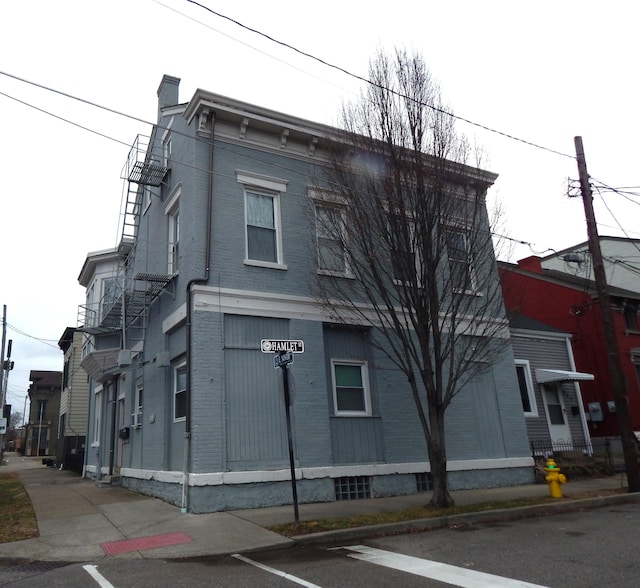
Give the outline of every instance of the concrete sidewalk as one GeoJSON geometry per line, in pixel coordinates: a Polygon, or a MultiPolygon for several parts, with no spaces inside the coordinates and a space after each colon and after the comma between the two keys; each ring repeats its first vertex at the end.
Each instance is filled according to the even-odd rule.
{"type": "MultiPolygon", "coordinates": [[[[292,545],[294,541],[270,531],[265,527],[294,521],[293,506],[286,506],[195,515],[181,513],[180,509],[165,502],[116,487],[101,488],[71,472],[43,466],[41,458],[27,458],[11,453],[5,455],[7,465],[0,467],[0,473],[17,471],[31,499],[37,519],[39,538],[0,545],[0,557],[40,561],[93,561],[108,557],[175,558],[234,553],[292,545]]],[[[299,505],[300,520],[305,520],[394,511],[424,505],[428,500],[428,495],[419,494],[410,496],[299,505]]],[[[301,543],[352,539],[368,535],[476,521],[489,518],[511,518],[525,515],[521,508],[438,519],[424,520],[310,535],[295,540],[301,543]]],[[[622,487],[623,479],[619,476],[570,482],[563,488],[565,497],[552,505],[541,508],[578,508],[600,503],[640,500],[640,494],[625,494],[576,502],[570,496],[589,491],[598,492],[622,487]]],[[[504,488],[452,492],[457,505],[461,505],[549,495],[545,484],[536,484],[504,488]]]]}

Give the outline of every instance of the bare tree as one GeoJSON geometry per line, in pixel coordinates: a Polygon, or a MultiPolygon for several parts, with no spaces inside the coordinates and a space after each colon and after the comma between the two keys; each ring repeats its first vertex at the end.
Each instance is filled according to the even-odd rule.
{"type": "Polygon", "coordinates": [[[445,412],[454,398],[479,371],[489,368],[494,355],[504,350],[507,330],[485,201],[486,190],[497,177],[467,163],[473,151],[454,128],[454,120],[442,103],[439,89],[420,57],[399,50],[391,57],[379,52],[370,64],[370,83],[356,103],[342,107],[343,134],[315,194],[314,207],[320,272],[314,285],[317,301],[328,309],[337,323],[369,325],[370,339],[406,376],[426,442],[433,486],[432,504],[441,508],[453,504],[448,488],[445,436],[445,412]]]}

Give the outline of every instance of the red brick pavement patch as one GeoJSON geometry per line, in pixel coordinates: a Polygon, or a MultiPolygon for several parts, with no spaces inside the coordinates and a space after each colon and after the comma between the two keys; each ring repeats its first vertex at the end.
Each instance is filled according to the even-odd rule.
{"type": "Polygon", "coordinates": [[[191,542],[191,538],[182,532],[171,533],[110,542],[102,543],[101,546],[105,554],[110,555],[155,548],[191,542]]]}

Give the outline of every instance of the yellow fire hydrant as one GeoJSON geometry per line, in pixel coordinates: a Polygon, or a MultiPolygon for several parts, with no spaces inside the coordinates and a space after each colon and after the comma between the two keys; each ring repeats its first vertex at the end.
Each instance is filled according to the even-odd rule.
{"type": "Polygon", "coordinates": [[[566,483],[566,479],[565,475],[561,473],[559,468],[553,459],[549,458],[546,462],[544,469],[546,473],[545,480],[548,483],[550,496],[554,498],[562,498],[562,493],[560,485],[566,483]]]}

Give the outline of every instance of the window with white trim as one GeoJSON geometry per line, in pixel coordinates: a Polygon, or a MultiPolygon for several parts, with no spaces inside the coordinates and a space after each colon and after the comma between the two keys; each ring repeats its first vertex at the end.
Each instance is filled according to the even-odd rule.
{"type": "Polygon", "coordinates": [[[371,404],[367,363],[363,361],[356,361],[332,359],[331,363],[334,407],[334,415],[339,416],[371,416],[371,404]]]}
{"type": "Polygon", "coordinates": [[[142,421],[143,398],[143,385],[140,384],[136,386],[134,400],[134,411],[132,415],[133,424],[133,428],[141,428],[143,420],[142,421]]]}
{"type": "Polygon", "coordinates": [[[343,275],[349,273],[346,251],[343,246],[346,233],[345,211],[343,206],[326,203],[315,203],[316,225],[316,236],[318,259],[318,269],[320,273],[326,273],[332,275],[343,275]]]}
{"type": "Polygon", "coordinates": [[[169,168],[171,163],[172,148],[172,144],[171,129],[173,122],[173,117],[172,117],[163,134],[161,139],[162,155],[162,166],[169,168]]]}
{"type": "Polygon", "coordinates": [[[173,411],[174,421],[181,421],[186,419],[186,369],[186,364],[175,367],[174,373],[173,411]]]}
{"type": "Polygon", "coordinates": [[[279,213],[278,206],[279,202],[278,195],[250,189],[246,189],[245,193],[246,203],[246,259],[254,261],[268,262],[276,264],[280,262],[278,221],[279,213]]]}
{"type": "Polygon", "coordinates": [[[91,447],[98,447],[100,444],[100,439],[102,416],[102,409],[104,394],[103,386],[99,385],[94,390],[93,422],[93,429],[91,447]]]}
{"type": "Polygon", "coordinates": [[[419,282],[420,270],[419,272],[420,261],[416,252],[415,241],[416,237],[415,232],[415,222],[412,217],[398,213],[393,213],[389,215],[389,241],[392,271],[394,283],[399,284],[414,284],[419,282]]]}
{"type": "Polygon", "coordinates": [[[180,228],[179,218],[180,219],[179,209],[177,206],[168,216],[169,225],[168,232],[168,273],[171,275],[176,274],[178,271],[180,228]]]}
{"type": "Polygon", "coordinates": [[[454,292],[459,293],[471,292],[475,291],[475,286],[473,276],[472,256],[469,249],[468,234],[466,230],[451,228],[446,228],[446,238],[447,252],[450,274],[452,288],[454,292]]]}
{"type": "Polygon", "coordinates": [[[538,413],[533,386],[529,361],[527,360],[516,359],[515,362],[518,383],[524,414],[527,417],[537,417],[538,413]]]}
{"type": "Polygon", "coordinates": [[[180,212],[181,184],[177,184],[168,198],[164,209],[167,217],[167,274],[174,275],[178,272],[179,266],[179,252],[180,230],[180,212]]]}
{"type": "Polygon", "coordinates": [[[236,171],[237,181],[244,185],[245,215],[245,264],[282,269],[286,269],[283,260],[283,245],[281,219],[281,193],[286,191],[287,181],[251,172],[236,171]]]}

